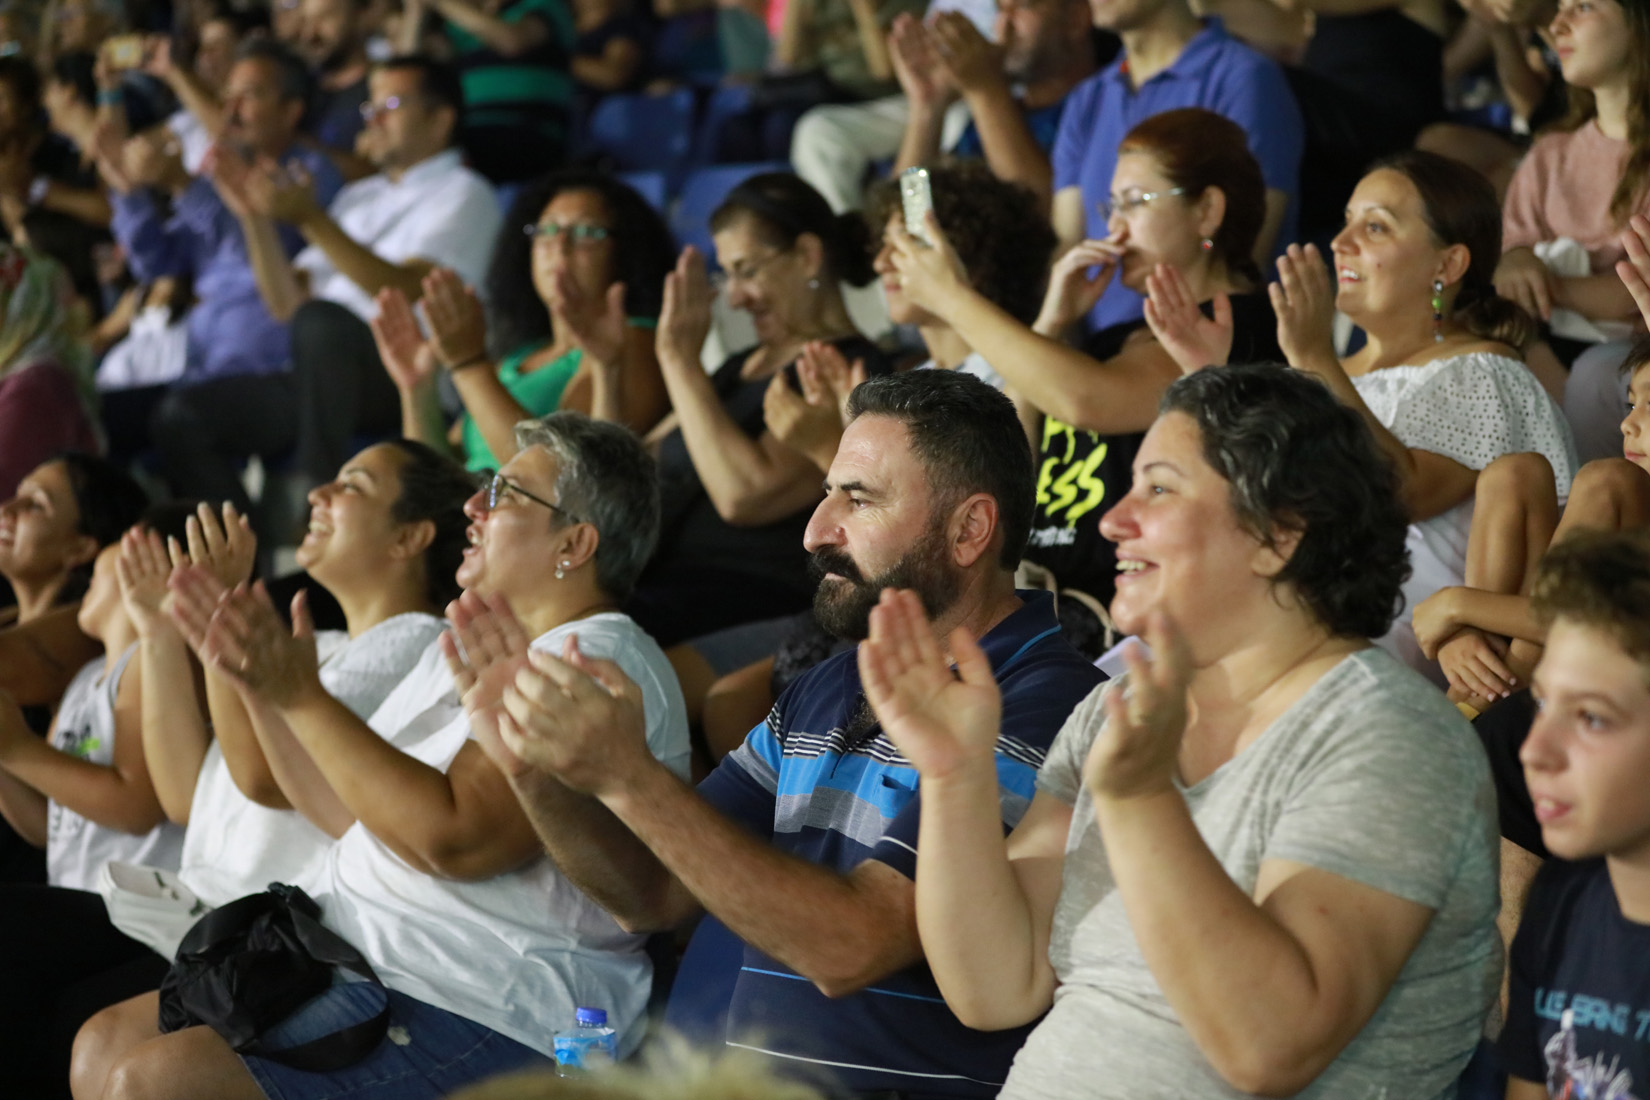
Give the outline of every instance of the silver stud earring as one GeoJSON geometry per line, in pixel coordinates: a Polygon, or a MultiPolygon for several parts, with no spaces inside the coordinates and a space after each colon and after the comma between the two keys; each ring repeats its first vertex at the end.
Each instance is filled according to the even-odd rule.
{"type": "Polygon", "coordinates": [[[566,570],[570,563],[563,561],[558,563],[554,573],[555,578],[559,580],[564,579],[566,570]]]}
{"type": "Polygon", "coordinates": [[[820,281],[818,277],[811,277],[808,282],[808,288],[812,291],[817,291],[820,287],[820,281]]]}

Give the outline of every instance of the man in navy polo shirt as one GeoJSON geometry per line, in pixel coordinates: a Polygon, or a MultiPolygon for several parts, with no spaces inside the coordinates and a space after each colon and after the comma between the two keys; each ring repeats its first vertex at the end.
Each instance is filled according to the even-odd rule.
{"type": "MultiPolygon", "coordinates": [[[[1074,90],[1068,98],[1053,151],[1053,222],[1062,245],[1108,237],[1109,227],[1099,205],[1108,198],[1119,144],[1131,128],[1152,115],[1183,107],[1202,107],[1231,119],[1244,129],[1267,186],[1267,216],[1257,246],[1266,255],[1294,239],[1293,205],[1298,186],[1304,136],[1300,111],[1279,65],[1228,35],[1218,19],[1199,20],[1186,0],[1090,0],[1096,26],[1118,33],[1124,49],[1117,60],[1074,90]]],[[[1088,317],[1091,332],[1140,317],[1141,297],[1114,279],[1088,317]]]]}
{"type": "MultiPolygon", "coordinates": [[[[630,930],[670,928],[706,909],[744,942],[727,1013],[727,1042],[835,1076],[856,1092],[894,1092],[910,1097],[994,1097],[1025,1031],[982,1033],[965,1028],[946,1007],[923,960],[915,920],[914,878],[920,807],[917,772],[881,733],[861,690],[854,651],[828,659],[793,682],[769,716],[695,791],[652,763],[643,743],[638,692],[614,667],[569,653],[567,662],[536,655],[504,699],[513,720],[501,728],[516,789],[562,870],[630,930]]],[[[997,757],[1005,832],[1018,820],[1034,793],[1034,775],[1055,732],[1102,676],[1061,635],[1047,594],[1015,592],[1012,576],[1029,531],[1034,491],[1030,451],[1010,401],[989,386],[959,372],[918,371],[876,379],[856,388],[841,445],[805,539],[821,582],[814,608],[824,627],[845,638],[864,638],[870,610],[886,586],[916,590],[941,637],[961,625],[980,638],[1005,697],[997,757]]],[[[694,996],[683,979],[672,996],[694,996]]]]}

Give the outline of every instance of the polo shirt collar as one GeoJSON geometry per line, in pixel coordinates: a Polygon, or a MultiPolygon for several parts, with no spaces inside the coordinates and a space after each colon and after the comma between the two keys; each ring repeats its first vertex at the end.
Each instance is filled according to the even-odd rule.
{"type": "MultiPolygon", "coordinates": [[[[1225,31],[1221,18],[1209,16],[1202,19],[1203,28],[1185,45],[1177,57],[1166,69],[1152,77],[1152,82],[1160,79],[1185,77],[1201,71],[1207,64],[1207,55],[1222,46],[1231,36],[1225,31]]],[[[1104,72],[1105,79],[1132,94],[1139,90],[1131,87],[1128,77],[1128,60],[1125,54],[1113,62],[1104,72]]]]}
{"type": "Polygon", "coordinates": [[[989,660],[994,674],[998,679],[1049,636],[1059,633],[1060,628],[1055,612],[1054,599],[1051,593],[1033,590],[1017,590],[1016,594],[1024,603],[989,631],[979,642],[989,660]]]}

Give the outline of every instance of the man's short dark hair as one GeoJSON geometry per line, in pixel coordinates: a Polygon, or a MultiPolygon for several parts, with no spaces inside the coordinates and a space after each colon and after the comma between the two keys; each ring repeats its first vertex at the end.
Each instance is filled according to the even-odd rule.
{"type": "Polygon", "coordinates": [[[1231,503],[1239,522],[1265,545],[1273,545],[1280,532],[1299,533],[1299,541],[1274,583],[1288,583],[1320,622],[1335,636],[1370,638],[1385,635],[1401,605],[1400,589],[1410,572],[1406,540],[1409,518],[1399,498],[1397,476],[1361,416],[1340,402],[1318,379],[1280,364],[1255,364],[1205,369],[1174,381],[1161,400],[1160,413],[1180,412],[1195,421],[1201,433],[1204,460],[1229,483],[1231,503]]]}
{"type": "Polygon", "coordinates": [[[937,512],[947,511],[972,493],[984,493],[996,500],[1002,541],[998,558],[1004,569],[1015,570],[1028,540],[1035,504],[1033,461],[1029,443],[1011,399],[974,376],[956,371],[938,369],[912,371],[871,379],[853,390],[849,403],[850,419],[871,415],[890,417],[905,425],[914,452],[930,476],[937,512]]]}
{"type": "Polygon", "coordinates": [[[462,80],[458,68],[429,55],[416,53],[393,56],[377,64],[376,71],[387,72],[409,70],[419,73],[420,91],[429,109],[451,108],[455,115],[454,134],[456,138],[458,121],[463,116],[465,104],[462,80]]]}
{"type": "Polygon", "coordinates": [[[315,94],[315,83],[307,64],[296,52],[284,43],[268,37],[254,37],[243,42],[236,51],[236,61],[258,60],[271,65],[276,72],[279,97],[289,103],[295,100],[304,104],[307,112],[315,94]]]}

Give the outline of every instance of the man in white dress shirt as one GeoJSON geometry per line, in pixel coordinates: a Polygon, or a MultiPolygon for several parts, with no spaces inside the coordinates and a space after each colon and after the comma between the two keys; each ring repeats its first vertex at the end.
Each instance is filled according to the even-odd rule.
{"type": "Polygon", "coordinates": [[[309,484],[324,482],[343,461],[352,435],[359,431],[395,432],[400,428],[397,391],[381,365],[368,325],[379,291],[393,287],[415,302],[422,294],[421,279],[436,266],[453,268],[471,285],[481,284],[503,216],[490,184],[466,166],[454,141],[464,102],[458,75],[449,65],[421,56],[402,56],[376,65],[369,78],[370,96],[362,111],[368,121],[357,147],[380,171],[345,187],[328,208],[318,203],[306,179],[270,169],[247,172],[245,228],[259,287],[273,316],[291,319],[294,366],[297,378],[299,467],[309,484]],[[308,246],[290,261],[274,246],[276,223],[289,222],[303,234],[308,246]]]}

